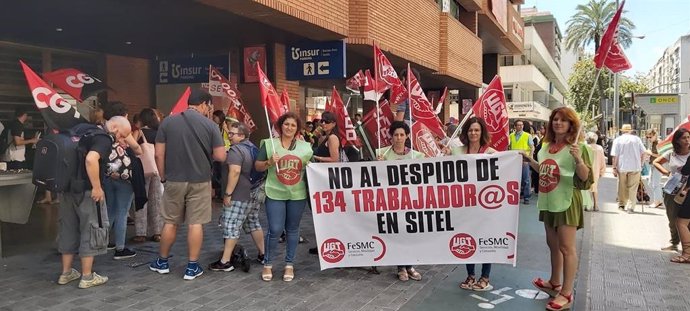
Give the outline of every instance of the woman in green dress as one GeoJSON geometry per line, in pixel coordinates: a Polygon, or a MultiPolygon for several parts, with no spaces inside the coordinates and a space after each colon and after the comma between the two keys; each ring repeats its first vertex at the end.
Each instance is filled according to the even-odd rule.
{"type": "Polygon", "coordinates": [[[537,205],[540,211],[539,218],[545,225],[546,239],[550,252],[551,262],[551,275],[549,281],[539,278],[533,279],[533,285],[553,297],[546,306],[546,310],[562,310],[571,308],[573,297],[573,287],[578,265],[578,259],[576,243],[576,231],[583,227],[583,199],[581,190],[589,189],[593,181],[591,155],[583,143],[578,142],[580,120],[573,109],[566,107],[556,109],[551,113],[543,146],[538,155],[539,163],[527,154],[523,154],[524,159],[529,162],[530,166],[539,172],[539,196],[537,205]]]}
{"type": "MultiPolygon", "coordinates": [[[[392,137],[392,146],[381,148],[376,150],[377,158],[378,161],[391,160],[420,159],[425,157],[424,153],[419,152],[405,146],[406,141],[410,135],[410,128],[404,121],[393,121],[389,129],[389,132],[392,137]]],[[[411,279],[419,281],[423,276],[410,265],[402,265],[398,267],[398,278],[402,281],[407,281],[411,279]]]]}

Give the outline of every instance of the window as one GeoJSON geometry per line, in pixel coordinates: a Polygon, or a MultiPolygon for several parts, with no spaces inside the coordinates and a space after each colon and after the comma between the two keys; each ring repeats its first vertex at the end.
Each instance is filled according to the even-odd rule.
{"type": "Polygon", "coordinates": [[[513,100],[513,89],[511,88],[504,88],[504,93],[506,102],[512,102],[513,100]]]}
{"type": "Polygon", "coordinates": [[[513,56],[511,55],[507,56],[501,56],[500,62],[500,66],[512,66],[514,65],[513,60],[513,56]]]}

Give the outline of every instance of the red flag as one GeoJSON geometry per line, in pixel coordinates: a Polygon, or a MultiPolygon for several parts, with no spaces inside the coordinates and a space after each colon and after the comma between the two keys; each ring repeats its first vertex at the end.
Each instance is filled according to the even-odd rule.
{"type": "Polygon", "coordinates": [[[77,124],[89,122],[80,115],[80,114],[69,102],[62,97],[33,71],[30,67],[20,60],[21,65],[36,105],[49,128],[59,130],[65,130],[70,128],[77,124]]]}
{"type": "Polygon", "coordinates": [[[403,102],[408,99],[409,95],[407,90],[405,86],[401,83],[391,86],[391,91],[390,96],[391,104],[396,105],[397,105],[403,102]]]}
{"type": "Polygon", "coordinates": [[[363,87],[364,95],[364,100],[379,100],[383,94],[388,88],[387,84],[383,83],[377,83],[376,86],[377,90],[374,89],[375,83],[368,68],[365,72],[365,78],[363,87]],[[375,96],[378,95],[378,97],[375,96]]]}
{"type": "Polygon", "coordinates": [[[446,98],[448,93],[448,89],[449,88],[445,87],[442,94],[439,99],[438,103],[434,112],[438,115],[440,113],[446,98]]]}
{"type": "Polygon", "coordinates": [[[188,107],[188,102],[191,92],[190,86],[189,88],[188,86],[177,102],[173,107],[170,113],[170,115],[174,115],[185,111],[188,107]]]}
{"type": "Polygon", "coordinates": [[[605,60],[608,56],[608,54],[614,44],[615,36],[617,30],[624,5],[626,1],[623,1],[612,19],[603,35],[598,49],[594,58],[596,68],[599,69],[604,66],[605,60]]]}
{"type": "Polygon", "coordinates": [[[657,147],[660,148],[668,144],[672,143],[672,139],[675,132],[679,130],[680,128],[684,128],[690,131],[690,115],[689,115],[671,132],[663,141],[659,142],[659,143],[657,147]]]}
{"type": "Polygon", "coordinates": [[[411,130],[413,134],[412,137],[414,138],[412,142],[415,150],[424,153],[428,157],[434,157],[438,156],[442,154],[441,150],[436,142],[436,139],[431,131],[424,123],[417,120],[414,122],[411,130]]]}
{"type": "Polygon", "coordinates": [[[417,79],[412,72],[408,69],[408,79],[410,87],[410,109],[413,120],[423,123],[435,136],[443,138],[447,134],[444,132],[442,123],[434,111],[433,107],[426,97],[417,79]]]}
{"type": "Polygon", "coordinates": [[[355,75],[346,81],[346,88],[355,92],[359,92],[359,89],[364,85],[366,77],[362,71],[363,70],[359,70],[355,75]]]}
{"type": "Polygon", "coordinates": [[[290,102],[289,95],[288,91],[285,89],[284,88],[281,94],[281,102],[283,106],[283,110],[285,111],[289,111],[290,102]]]}
{"type": "Polygon", "coordinates": [[[503,151],[507,150],[509,143],[509,121],[504,92],[500,78],[497,74],[477,101],[472,108],[473,115],[483,119],[486,123],[491,138],[491,142],[490,146],[497,151],[503,151]]]}
{"type": "Polygon", "coordinates": [[[339,130],[338,134],[341,139],[341,145],[343,146],[354,145],[358,147],[361,146],[361,142],[359,140],[353,124],[350,118],[346,108],[341,97],[334,86],[332,93],[331,100],[333,111],[336,115],[336,123],[339,130]]]}
{"type": "Polygon", "coordinates": [[[375,43],[374,45],[374,61],[376,80],[377,84],[384,84],[387,89],[395,85],[400,85],[401,82],[394,68],[389,61],[375,43]]]}
{"type": "Polygon", "coordinates": [[[605,66],[614,73],[617,73],[632,68],[632,66],[627,58],[623,52],[622,48],[616,40],[609,51],[607,56],[604,62],[604,66],[605,66]]]}
{"type": "Polygon", "coordinates": [[[47,73],[43,73],[43,77],[48,81],[52,83],[56,86],[61,89],[80,102],[82,102],[84,98],[109,88],[99,79],[74,68],[66,68],[47,73]]]}
{"type": "Polygon", "coordinates": [[[225,78],[222,73],[215,68],[211,66],[209,73],[209,94],[216,96],[222,96],[230,100],[230,104],[226,115],[242,122],[249,127],[250,132],[254,131],[257,127],[250,114],[246,110],[242,102],[240,94],[236,87],[225,78]]]}
{"type": "Polygon", "coordinates": [[[287,112],[281,101],[280,97],[274,88],[272,84],[265,74],[261,68],[259,63],[257,61],[256,65],[259,78],[259,83],[261,94],[261,101],[268,114],[271,123],[277,122],[278,118],[282,115],[287,112]]]}
{"type": "Polygon", "coordinates": [[[372,146],[390,146],[392,143],[392,138],[389,132],[389,129],[394,119],[394,115],[388,102],[385,99],[379,106],[379,113],[374,109],[370,110],[362,119],[362,124],[369,134],[370,142],[373,140],[372,146]],[[378,142],[378,135],[376,135],[378,128],[377,122],[380,122],[380,131],[381,143],[378,142]]]}

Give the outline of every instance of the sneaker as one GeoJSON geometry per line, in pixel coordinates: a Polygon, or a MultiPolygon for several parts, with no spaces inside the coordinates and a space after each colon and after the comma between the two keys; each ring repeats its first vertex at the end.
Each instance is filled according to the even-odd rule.
{"type": "Polygon", "coordinates": [[[124,250],[116,250],[114,255],[113,259],[118,260],[129,258],[136,256],[136,252],[127,248],[122,249],[124,250]]]}
{"type": "Polygon", "coordinates": [[[619,204],[619,209],[621,210],[625,210],[625,206],[620,206],[619,204]]]}
{"type": "Polygon", "coordinates": [[[523,202],[523,204],[529,204],[529,202],[530,204],[529,199],[524,199],[523,202]]]}
{"type": "Polygon", "coordinates": [[[116,248],[116,245],[113,243],[109,243],[107,246],[107,250],[112,250],[116,248]]]}
{"type": "Polygon", "coordinates": [[[219,260],[209,265],[209,269],[213,271],[221,271],[230,272],[234,270],[235,269],[234,267],[229,261],[225,263],[223,263],[219,260]]]}
{"type": "Polygon", "coordinates": [[[258,254],[257,259],[258,262],[263,264],[265,257],[265,255],[263,254],[258,254]]]}
{"type": "Polygon", "coordinates": [[[189,264],[188,263],[183,279],[186,280],[193,280],[203,274],[203,269],[197,263],[194,268],[189,264]]]}
{"type": "Polygon", "coordinates": [[[79,283],[78,287],[82,289],[88,288],[104,284],[108,281],[108,277],[106,276],[101,276],[94,272],[92,272],[92,278],[89,280],[85,280],[82,276],[82,278],[79,283]]]}
{"type": "Polygon", "coordinates": [[[72,268],[70,272],[61,274],[59,278],[58,283],[60,285],[64,285],[72,281],[79,279],[81,275],[76,269],[72,268]]]}
{"type": "Polygon", "coordinates": [[[159,258],[155,259],[157,260],[152,261],[148,268],[151,270],[157,272],[161,274],[165,274],[170,273],[168,260],[162,260],[159,258]]]}

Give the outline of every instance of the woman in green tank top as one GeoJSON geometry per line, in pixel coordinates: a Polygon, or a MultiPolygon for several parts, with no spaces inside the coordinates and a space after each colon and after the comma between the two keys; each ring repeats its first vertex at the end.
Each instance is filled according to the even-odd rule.
{"type": "Polygon", "coordinates": [[[551,113],[543,146],[538,155],[539,163],[529,155],[523,154],[524,159],[529,163],[531,167],[539,172],[539,193],[538,204],[540,221],[544,222],[546,236],[551,258],[551,275],[549,280],[537,278],[532,281],[534,286],[554,297],[546,306],[546,310],[559,310],[568,309],[572,305],[574,280],[577,272],[578,260],[576,244],[576,231],[583,227],[582,190],[589,189],[593,181],[591,156],[584,144],[578,142],[580,121],[573,109],[566,107],[556,109],[551,113]]]}
{"type": "Polygon", "coordinates": [[[263,271],[261,276],[264,281],[272,281],[272,262],[278,249],[278,240],[282,233],[286,232],[286,246],[285,267],[283,280],[288,282],[294,280],[294,261],[297,245],[299,241],[299,227],[307,199],[307,195],[304,171],[313,153],[311,146],[308,142],[297,139],[297,134],[301,126],[301,120],[296,114],[289,112],[280,117],[277,121],[279,137],[272,139],[263,139],[254,169],[261,172],[268,171],[265,187],[266,197],[265,206],[269,229],[265,237],[266,246],[263,271]]]}
{"type": "MultiPolygon", "coordinates": [[[[410,128],[404,121],[393,121],[389,129],[389,132],[392,137],[392,146],[382,148],[376,150],[377,160],[381,161],[390,160],[397,160],[423,158],[426,156],[422,153],[411,149],[405,146],[406,141],[410,135],[410,128]]],[[[402,281],[407,281],[411,279],[419,281],[423,276],[410,265],[404,265],[402,266],[398,266],[398,278],[402,281]]]]}

